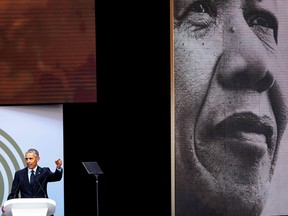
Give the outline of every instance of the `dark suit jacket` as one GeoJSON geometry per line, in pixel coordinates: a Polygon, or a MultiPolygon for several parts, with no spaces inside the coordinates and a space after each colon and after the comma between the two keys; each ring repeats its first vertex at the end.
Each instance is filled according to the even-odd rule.
{"type": "Polygon", "coordinates": [[[10,194],[9,194],[7,199],[19,198],[18,194],[19,194],[20,191],[20,197],[23,198],[48,198],[47,187],[48,182],[52,182],[59,181],[62,179],[63,171],[61,167],[61,171],[60,171],[56,169],[54,173],[47,167],[42,168],[38,166],[35,175],[35,180],[33,189],[29,182],[28,175],[28,169],[27,167],[20,170],[16,171],[14,177],[10,194]]]}

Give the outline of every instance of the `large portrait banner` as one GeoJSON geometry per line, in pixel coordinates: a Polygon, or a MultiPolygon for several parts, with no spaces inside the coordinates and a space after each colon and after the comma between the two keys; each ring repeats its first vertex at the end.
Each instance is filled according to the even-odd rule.
{"type": "Polygon", "coordinates": [[[286,37],[288,36],[288,21],[287,17],[288,1],[284,0],[202,0],[170,0],[171,5],[172,89],[172,216],[187,216],[224,215],[229,216],[288,215],[288,129],[287,125],[288,73],[288,46],[286,37]]]}

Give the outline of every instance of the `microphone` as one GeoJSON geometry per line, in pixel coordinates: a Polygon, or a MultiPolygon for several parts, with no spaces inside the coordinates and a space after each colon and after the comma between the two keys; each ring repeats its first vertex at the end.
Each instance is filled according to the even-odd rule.
{"type": "MultiPolygon", "coordinates": [[[[47,196],[45,192],[45,191],[42,186],[38,180],[38,179],[35,175],[35,179],[37,183],[40,187],[44,195],[44,198],[47,198],[47,196]]],[[[36,194],[37,194],[37,193],[36,192],[36,194]]]]}
{"type": "Polygon", "coordinates": [[[18,190],[24,177],[24,174],[22,174],[20,181],[17,186],[15,190],[14,189],[14,193],[13,198],[16,198],[16,195],[20,192],[16,193],[18,190]]]}

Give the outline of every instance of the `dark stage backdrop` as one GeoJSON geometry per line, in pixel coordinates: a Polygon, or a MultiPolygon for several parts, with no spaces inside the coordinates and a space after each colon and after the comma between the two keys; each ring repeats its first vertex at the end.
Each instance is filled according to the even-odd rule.
{"type": "Polygon", "coordinates": [[[101,216],[122,215],[171,215],[171,195],[170,118],[170,75],[169,0],[156,0],[151,5],[142,1],[94,1],[85,0],[9,1],[1,2],[0,41],[0,105],[12,105],[63,104],[64,157],[63,162],[65,168],[64,197],[65,216],[84,215],[96,215],[96,182],[93,176],[88,175],[82,164],[83,161],[97,161],[104,173],[99,176],[99,212],[101,216]],[[94,24],[91,15],[96,11],[96,32],[91,28],[94,24]],[[47,21],[49,26],[41,25],[47,21]],[[57,29],[51,30],[55,25],[57,29]],[[35,21],[33,25],[31,19],[35,21]]]}
{"type": "Polygon", "coordinates": [[[97,103],[84,103],[64,104],[64,121],[65,205],[65,215],[96,215],[96,183],[93,176],[89,176],[83,166],[81,161],[97,161],[104,173],[99,176],[99,216],[124,215],[171,215],[170,130],[170,74],[169,1],[163,0],[158,0],[150,4],[139,1],[96,1],[97,63],[97,103]]]}
{"type": "Polygon", "coordinates": [[[63,164],[65,164],[64,201],[65,216],[82,215],[96,215],[96,182],[93,176],[88,175],[82,164],[83,161],[97,161],[104,173],[99,176],[99,216],[124,215],[171,215],[170,130],[170,74],[169,1],[163,0],[154,1],[152,5],[139,1],[96,1],[95,7],[86,7],[87,1],[55,1],[50,1],[4,1],[1,5],[4,18],[0,23],[2,31],[0,42],[10,46],[0,52],[1,93],[0,104],[38,104],[63,103],[64,145],[64,153],[63,164]],[[50,12],[50,24],[58,25],[62,42],[52,46],[47,38],[52,31],[43,31],[41,23],[31,32],[22,31],[23,25],[29,25],[24,15],[16,13],[18,9],[29,5],[42,7],[41,11],[35,8],[27,12],[29,16],[39,17],[39,22],[50,12]],[[83,32],[87,26],[83,23],[89,13],[83,12],[84,9],[96,11],[96,55],[89,55],[89,48],[94,49],[93,43],[89,47],[91,35],[71,35],[67,29],[83,27],[83,32]],[[74,3],[73,12],[78,11],[81,22],[58,11],[69,3],[74,3]],[[31,67],[29,78],[13,72],[23,70],[25,65],[31,67]],[[7,11],[12,11],[19,22],[5,24],[9,17],[7,11]],[[28,46],[25,41],[14,40],[14,36],[20,36],[33,42],[34,46],[28,46]],[[50,51],[41,54],[33,52],[41,46],[47,47],[50,51]],[[17,50],[17,63],[11,62],[15,57],[11,50],[15,51],[15,47],[21,47],[17,50]],[[66,26],[61,23],[62,14],[70,21],[66,26]],[[59,84],[59,88],[47,88],[50,82],[59,84]],[[39,57],[37,64],[29,62],[32,57],[39,57]],[[62,96],[53,99],[50,95],[62,92],[62,96]],[[78,55],[82,55],[84,64],[78,64],[78,55]],[[74,82],[87,81],[81,88],[74,82]],[[29,35],[36,31],[38,35],[34,40],[29,35]],[[73,49],[76,45],[81,51],[74,53],[73,49]],[[47,4],[54,10],[49,11],[45,10],[47,4]],[[97,81],[93,73],[97,69],[97,81]],[[62,91],[74,90],[73,94],[62,91]],[[26,85],[28,80],[32,81],[31,85],[26,85]],[[35,84],[36,77],[40,82],[35,84]],[[93,84],[97,84],[97,91],[93,84]],[[11,79],[6,79],[6,74],[11,79]]]}

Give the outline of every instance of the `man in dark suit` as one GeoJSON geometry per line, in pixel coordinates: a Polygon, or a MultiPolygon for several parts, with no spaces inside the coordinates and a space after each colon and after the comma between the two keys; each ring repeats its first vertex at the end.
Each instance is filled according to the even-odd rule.
{"type": "MultiPolygon", "coordinates": [[[[40,159],[39,152],[35,149],[29,149],[25,154],[26,167],[20,170],[16,171],[13,181],[11,191],[7,198],[8,200],[10,199],[19,198],[19,192],[20,194],[20,198],[48,198],[47,187],[48,182],[53,182],[61,180],[63,175],[62,160],[60,159],[55,160],[56,168],[55,172],[53,172],[47,167],[41,167],[37,165],[40,159]]],[[[4,212],[4,206],[2,206],[2,212],[4,212]]]]}

